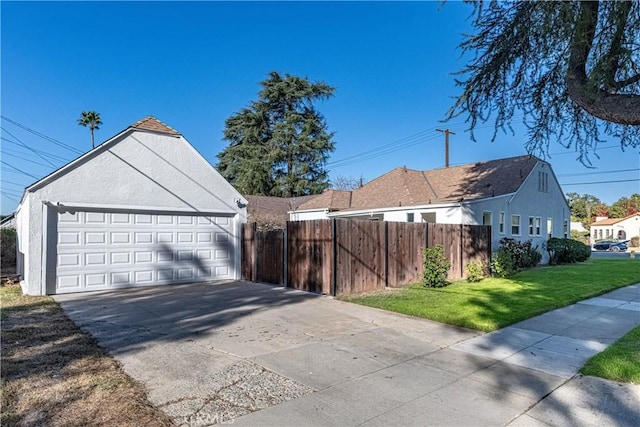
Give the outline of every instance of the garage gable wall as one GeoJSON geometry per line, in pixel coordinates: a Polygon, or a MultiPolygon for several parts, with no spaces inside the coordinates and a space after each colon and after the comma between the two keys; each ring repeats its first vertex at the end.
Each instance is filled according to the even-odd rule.
{"type": "Polygon", "coordinates": [[[242,212],[237,202],[243,200],[242,196],[192,148],[184,138],[136,130],[125,135],[121,139],[84,162],[70,169],[54,180],[36,191],[38,199],[52,202],[123,206],[131,206],[155,208],[172,208],[196,211],[235,213],[242,212]]]}
{"type": "MultiPolygon", "coordinates": [[[[67,207],[81,209],[129,209],[133,211],[150,211],[171,213],[221,215],[230,217],[238,230],[241,223],[246,222],[246,200],[181,136],[131,128],[28,188],[22,200],[19,215],[29,218],[18,218],[27,229],[23,230],[27,235],[20,247],[25,249],[22,280],[23,293],[34,295],[44,294],[51,285],[46,283],[52,260],[47,260],[47,266],[43,266],[48,246],[52,244],[55,230],[51,230],[51,224],[56,221],[58,212],[67,207]]],[[[235,257],[239,260],[239,248],[235,257]]]]}

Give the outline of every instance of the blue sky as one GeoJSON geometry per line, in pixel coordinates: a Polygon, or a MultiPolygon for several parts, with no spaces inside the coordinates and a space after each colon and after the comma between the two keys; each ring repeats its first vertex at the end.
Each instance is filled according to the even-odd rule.
{"type": "MultiPolygon", "coordinates": [[[[104,123],[96,133],[96,142],[103,142],[146,115],[153,115],[182,133],[213,165],[217,154],[227,145],[222,139],[225,120],[257,97],[260,82],[273,70],[323,81],[337,87],[335,97],[318,105],[335,137],[336,149],[329,162],[330,177],[349,176],[369,181],[397,166],[426,170],[444,166],[444,136],[433,129],[449,127],[452,131],[450,161],[453,165],[525,154],[526,133],[516,124],[516,135],[500,134],[493,143],[491,123],[480,125],[477,142],[471,141],[462,117],[446,124],[440,123],[458,91],[452,74],[465,64],[457,48],[463,33],[470,32],[470,6],[456,1],[391,3],[367,2],[188,2],[1,2],[1,77],[2,151],[2,214],[13,212],[24,187],[79,155],[29,131],[25,127],[83,152],[91,149],[89,131],[76,123],[81,111],[92,110],[99,112],[104,123]],[[37,151],[44,159],[19,143],[37,151]]],[[[638,181],[639,158],[637,149],[622,152],[613,138],[602,143],[591,170],[576,161],[577,153],[558,144],[550,148],[552,164],[565,192],[591,193],[608,203],[640,191],[638,181]],[[599,182],[633,180],[629,182],[599,182]]]]}

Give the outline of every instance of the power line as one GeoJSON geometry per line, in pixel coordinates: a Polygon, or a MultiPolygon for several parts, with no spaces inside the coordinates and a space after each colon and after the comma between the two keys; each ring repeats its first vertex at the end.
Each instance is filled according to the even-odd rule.
{"type": "MultiPolygon", "coordinates": [[[[620,148],[620,144],[615,144],[617,145],[610,146],[600,147],[591,152],[593,153],[597,152],[599,150],[603,150],[616,148],[620,148]]],[[[549,156],[557,155],[574,154],[579,154],[579,152],[575,151],[569,151],[554,153],[549,153],[549,156]]]]}
{"type": "Polygon", "coordinates": [[[18,197],[22,195],[20,194],[16,191],[4,189],[2,191],[6,193],[6,194],[10,194],[18,197]]]}
{"type": "Polygon", "coordinates": [[[13,196],[9,194],[8,194],[4,191],[0,190],[0,194],[1,194],[11,200],[17,203],[21,202],[20,201],[19,197],[22,197],[20,196],[13,196]]]}
{"type": "Polygon", "coordinates": [[[1,163],[17,172],[31,177],[37,180],[39,179],[39,178],[29,173],[23,171],[9,164],[3,160],[0,160],[0,164],[1,163]]]}
{"type": "Polygon", "coordinates": [[[24,130],[55,144],[70,151],[74,152],[77,154],[82,154],[84,153],[80,150],[63,142],[57,140],[53,138],[32,129],[5,116],[2,115],[1,118],[14,125],[24,130]]]}
{"type": "Polygon", "coordinates": [[[5,180],[4,179],[0,179],[0,183],[3,184],[7,184],[16,185],[22,187],[26,187],[26,185],[24,184],[19,183],[5,180]]]}
{"type": "Polygon", "coordinates": [[[581,173],[567,174],[560,174],[556,175],[559,177],[563,176],[566,177],[573,176],[594,175],[601,174],[618,173],[631,172],[636,171],[640,171],[640,168],[636,168],[634,169],[617,170],[607,171],[585,172],[581,173]]]}
{"type": "MultiPolygon", "coordinates": [[[[56,161],[59,161],[67,163],[69,162],[69,160],[63,157],[41,150],[33,148],[29,151],[33,151],[42,155],[47,156],[56,161]]],[[[10,139],[0,136],[0,138],[4,141],[18,146],[23,147],[22,145],[10,139]]],[[[2,147],[2,151],[9,152],[11,151],[9,150],[4,147],[2,147]]],[[[15,151],[13,152],[17,153],[21,152],[15,151]]]]}
{"type": "Polygon", "coordinates": [[[4,128],[0,126],[0,129],[8,134],[14,138],[19,144],[20,145],[28,149],[55,168],[57,166],[48,160],[48,159],[41,155],[21,141],[14,135],[8,131],[4,128]]]}
{"type": "Polygon", "coordinates": [[[6,153],[4,155],[12,157],[28,162],[38,165],[46,167],[49,167],[49,165],[22,157],[14,154],[6,153]]]}
{"type": "Polygon", "coordinates": [[[640,178],[636,178],[638,179],[617,180],[608,181],[590,182],[571,183],[567,183],[561,184],[562,186],[581,185],[602,184],[612,183],[633,182],[640,182],[640,178]]]}
{"type": "Polygon", "coordinates": [[[435,132],[435,128],[425,130],[409,136],[400,139],[374,148],[363,152],[340,159],[333,162],[328,162],[327,165],[332,165],[349,161],[349,160],[356,159],[362,156],[365,156],[373,154],[382,150],[387,150],[392,149],[396,150],[400,146],[404,146],[407,142],[411,143],[411,142],[416,140],[416,138],[423,136],[426,134],[435,132]]]}
{"type": "MultiPolygon", "coordinates": [[[[332,162],[328,162],[326,166],[331,166],[334,168],[340,168],[348,165],[388,154],[408,148],[416,145],[436,139],[437,133],[437,129],[434,127],[390,143],[385,144],[363,152],[340,159],[332,162]]],[[[465,123],[448,123],[449,128],[459,130],[469,126],[465,123]]],[[[494,125],[476,126],[474,129],[482,129],[495,127],[494,125]]],[[[517,119],[523,115],[512,116],[512,119],[517,119]]]]}

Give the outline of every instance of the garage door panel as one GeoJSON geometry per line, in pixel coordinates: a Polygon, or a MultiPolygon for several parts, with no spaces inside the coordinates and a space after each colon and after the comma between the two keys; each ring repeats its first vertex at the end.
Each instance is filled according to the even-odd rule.
{"type": "Polygon", "coordinates": [[[63,213],[58,215],[58,233],[56,277],[56,291],[60,293],[134,286],[144,286],[198,280],[228,279],[233,277],[233,232],[232,221],[228,217],[173,215],[138,213],[77,212],[73,214],[63,213]]]}
{"type": "Polygon", "coordinates": [[[80,245],[81,243],[80,233],[78,232],[61,232],[58,236],[58,244],[61,245],[80,245]]]}
{"type": "Polygon", "coordinates": [[[107,222],[107,214],[99,212],[86,212],[85,215],[85,222],[88,224],[106,224],[107,222]]]}

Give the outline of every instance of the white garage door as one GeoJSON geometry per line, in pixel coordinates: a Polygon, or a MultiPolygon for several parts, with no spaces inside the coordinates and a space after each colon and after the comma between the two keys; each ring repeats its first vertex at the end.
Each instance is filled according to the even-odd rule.
{"type": "Polygon", "coordinates": [[[234,279],[234,222],[232,217],[222,216],[168,215],[141,213],[90,212],[58,213],[56,268],[56,293],[75,292],[209,280],[234,279]]]}

